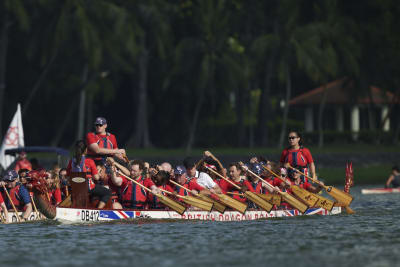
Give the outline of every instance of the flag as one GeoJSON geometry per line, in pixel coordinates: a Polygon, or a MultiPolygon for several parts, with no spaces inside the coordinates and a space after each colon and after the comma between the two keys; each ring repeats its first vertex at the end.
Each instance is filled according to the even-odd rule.
{"type": "Polygon", "coordinates": [[[24,147],[24,136],[22,122],[22,118],[20,104],[18,103],[16,112],[4,138],[0,150],[0,163],[4,169],[7,169],[11,163],[15,160],[15,157],[10,155],[5,155],[5,150],[15,148],[24,147]]]}

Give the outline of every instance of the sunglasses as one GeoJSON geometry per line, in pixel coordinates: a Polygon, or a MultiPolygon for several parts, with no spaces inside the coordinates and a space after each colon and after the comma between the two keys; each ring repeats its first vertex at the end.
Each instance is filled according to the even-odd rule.
{"type": "Polygon", "coordinates": [[[104,125],[100,124],[96,124],[95,127],[102,127],[104,125]]]}
{"type": "Polygon", "coordinates": [[[291,140],[299,137],[295,136],[289,136],[288,139],[291,140]]]}

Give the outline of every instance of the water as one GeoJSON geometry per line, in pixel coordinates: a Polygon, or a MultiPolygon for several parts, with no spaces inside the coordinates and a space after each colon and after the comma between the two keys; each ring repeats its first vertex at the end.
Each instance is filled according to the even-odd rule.
{"type": "Polygon", "coordinates": [[[356,215],[315,216],[244,222],[177,222],[138,224],[59,225],[51,222],[10,225],[0,225],[0,266],[83,266],[87,265],[110,266],[276,266],[400,266],[400,216],[399,212],[400,202],[400,194],[384,195],[360,195],[360,186],[351,190],[355,198],[352,208],[356,211],[356,215]]]}

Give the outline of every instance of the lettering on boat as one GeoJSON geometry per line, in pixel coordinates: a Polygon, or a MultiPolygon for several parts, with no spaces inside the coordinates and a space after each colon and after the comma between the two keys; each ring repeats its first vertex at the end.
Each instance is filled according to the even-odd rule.
{"type": "Polygon", "coordinates": [[[99,221],[99,214],[100,214],[98,210],[81,210],[81,221],[87,221],[85,222],[94,221],[99,221]]]}

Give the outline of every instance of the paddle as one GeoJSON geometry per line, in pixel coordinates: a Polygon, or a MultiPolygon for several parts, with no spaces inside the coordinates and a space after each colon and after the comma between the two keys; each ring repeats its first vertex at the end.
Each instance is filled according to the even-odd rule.
{"type": "Polygon", "coordinates": [[[291,191],[301,200],[307,204],[310,207],[314,206],[317,203],[318,199],[319,198],[299,186],[290,184],[290,183],[277,174],[269,168],[261,164],[262,167],[273,175],[280,180],[289,186],[291,191]]]}
{"type": "Polygon", "coordinates": [[[269,194],[257,193],[257,195],[265,200],[270,203],[274,205],[279,206],[281,205],[282,198],[281,195],[272,193],[269,194]]]}
{"type": "MultiPolygon", "coordinates": [[[[159,193],[157,194],[155,194],[161,202],[165,205],[169,207],[181,215],[186,211],[186,207],[175,201],[159,193]]],[[[123,172],[118,171],[118,173],[127,179],[133,182],[141,187],[147,191],[153,194],[152,190],[151,190],[138,182],[122,173],[123,172]]]]}
{"type": "Polygon", "coordinates": [[[196,197],[213,204],[213,208],[217,211],[223,214],[225,212],[226,208],[226,206],[222,204],[215,200],[214,200],[207,196],[202,194],[196,194],[191,190],[190,190],[187,188],[172,180],[169,180],[171,183],[181,188],[182,188],[196,197]]]}
{"type": "Polygon", "coordinates": [[[16,216],[17,220],[17,222],[21,222],[21,220],[17,210],[13,202],[12,201],[12,200],[4,184],[2,184],[4,190],[6,194],[8,199],[11,204],[16,216]]]}
{"type": "MultiPolygon", "coordinates": [[[[262,181],[272,190],[277,192],[285,201],[293,207],[298,210],[302,213],[306,213],[305,212],[308,208],[308,206],[302,202],[298,200],[294,197],[286,192],[282,192],[274,187],[269,183],[263,179],[259,176],[249,170],[247,171],[250,173],[261,180],[262,181]]],[[[240,162],[242,166],[244,164],[240,162]]]]}
{"type": "Polygon", "coordinates": [[[210,213],[213,208],[213,203],[207,202],[203,200],[190,196],[181,196],[177,194],[166,190],[160,189],[161,191],[171,195],[174,195],[175,197],[180,198],[187,204],[191,206],[193,206],[206,211],[210,213]]]}
{"type": "Polygon", "coordinates": [[[337,200],[337,201],[345,206],[349,206],[353,199],[353,197],[349,194],[336,188],[332,186],[327,186],[320,181],[317,180],[311,177],[296,169],[289,165],[289,169],[290,168],[303,175],[309,179],[313,182],[316,183],[321,186],[325,189],[327,193],[337,200]]]}
{"type": "Polygon", "coordinates": [[[40,218],[41,217],[39,212],[38,211],[36,205],[32,196],[33,195],[30,195],[31,201],[34,208],[35,213],[36,213],[37,218],[40,218]]]}
{"type": "MultiPolygon", "coordinates": [[[[249,200],[256,204],[259,207],[269,212],[272,210],[273,206],[272,204],[261,198],[256,194],[248,190],[244,192],[245,197],[249,200]]],[[[222,175],[210,168],[206,167],[207,169],[213,173],[226,181],[235,187],[240,190],[242,190],[242,188],[223,176],[224,175],[222,175]]]]}

